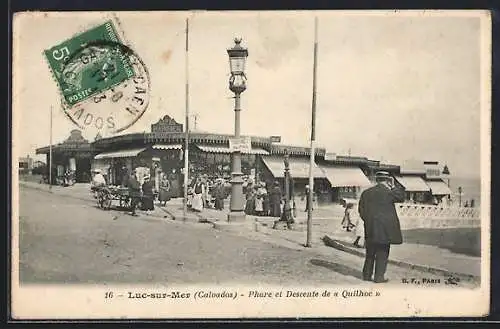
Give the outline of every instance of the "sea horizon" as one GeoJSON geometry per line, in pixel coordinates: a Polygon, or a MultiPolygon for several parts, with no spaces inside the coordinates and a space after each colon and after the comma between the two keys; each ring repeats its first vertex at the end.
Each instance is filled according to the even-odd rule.
{"type": "MultiPolygon", "coordinates": [[[[450,177],[450,182],[449,186],[452,192],[452,197],[458,198],[458,188],[461,187],[462,189],[462,204],[464,204],[467,200],[468,204],[473,199],[475,204],[479,206],[481,199],[481,177],[467,176],[458,176],[454,177],[450,177]]],[[[446,178],[444,181],[447,182],[446,178]]]]}

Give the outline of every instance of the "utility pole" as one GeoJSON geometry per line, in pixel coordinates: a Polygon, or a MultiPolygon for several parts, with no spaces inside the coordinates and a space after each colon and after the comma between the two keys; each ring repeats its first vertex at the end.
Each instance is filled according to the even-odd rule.
{"type": "Polygon", "coordinates": [[[318,31],[318,20],[315,16],[314,27],[314,50],[313,73],[313,80],[312,103],[311,130],[310,153],[309,181],[309,206],[307,210],[307,234],[306,247],[311,247],[312,233],[312,213],[314,190],[314,173],[313,171],[315,163],[315,132],[316,110],[316,90],[317,86],[316,82],[317,72],[317,65],[318,31]]]}
{"type": "Polygon", "coordinates": [[[186,18],[186,25],[185,60],[185,122],[185,134],[184,157],[184,182],[183,215],[183,220],[186,221],[187,211],[188,184],[189,168],[189,68],[189,58],[188,54],[189,44],[189,18],[186,18]]]}

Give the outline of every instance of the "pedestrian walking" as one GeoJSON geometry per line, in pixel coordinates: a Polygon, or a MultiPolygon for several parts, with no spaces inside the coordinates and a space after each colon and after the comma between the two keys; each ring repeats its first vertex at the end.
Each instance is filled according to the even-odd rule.
{"type": "Polygon", "coordinates": [[[253,215],[255,211],[255,203],[256,191],[254,185],[253,187],[253,183],[249,182],[246,188],[246,196],[245,213],[248,215],[253,215]]]}
{"type": "Polygon", "coordinates": [[[354,233],[355,239],[353,243],[354,246],[358,248],[364,248],[365,246],[365,234],[363,222],[357,210],[357,206],[353,205],[351,213],[352,216],[351,216],[354,227],[354,233]]]}
{"type": "Polygon", "coordinates": [[[224,184],[224,180],[221,178],[219,178],[216,183],[214,192],[215,200],[215,208],[218,210],[222,210],[224,209],[225,189],[224,184]]]}
{"type": "Polygon", "coordinates": [[[272,217],[276,217],[280,218],[281,216],[281,206],[282,192],[278,181],[275,181],[273,186],[270,192],[270,212],[272,217]]]}
{"type": "Polygon", "coordinates": [[[202,198],[203,202],[203,207],[205,208],[209,208],[209,199],[210,201],[209,190],[210,186],[209,185],[208,176],[206,175],[204,175],[201,181],[203,186],[202,198]]]}
{"type": "Polygon", "coordinates": [[[255,197],[255,214],[258,216],[262,216],[263,214],[263,195],[258,192],[260,191],[257,191],[257,193],[255,197]]]}
{"type": "Polygon", "coordinates": [[[171,193],[170,191],[171,185],[169,180],[166,175],[162,173],[161,175],[159,187],[159,199],[160,205],[165,206],[167,201],[169,201],[171,197],[170,198],[171,193]]]}
{"type": "Polygon", "coordinates": [[[258,184],[258,187],[256,191],[255,204],[255,211],[256,215],[261,216],[265,215],[264,214],[264,199],[267,192],[265,188],[265,184],[261,182],[261,183],[258,184]]]}
{"type": "Polygon", "coordinates": [[[345,208],[344,215],[343,219],[341,223],[342,227],[349,233],[354,226],[354,225],[351,220],[351,214],[353,206],[353,205],[351,202],[345,201],[345,208]]]}
{"type": "Polygon", "coordinates": [[[373,272],[375,266],[374,282],[379,283],[387,282],[385,275],[391,244],[402,244],[402,235],[399,220],[396,211],[394,203],[399,202],[403,202],[405,198],[404,192],[394,185],[394,179],[386,172],[377,172],[376,177],[377,184],[362,192],[358,207],[360,216],[364,223],[366,255],[363,270],[363,280],[367,281],[371,281],[373,272]]]}
{"type": "Polygon", "coordinates": [[[154,188],[154,184],[151,180],[149,175],[144,177],[144,182],[142,185],[142,206],[141,210],[148,211],[146,212],[153,211],[154,209],[154,194],[153,190],[154,188]]]}
{"type": "Polygon", "coordinates": [[[203,203],[203,196],[205,191],[204,190],[205,188],[202,181],[200,177],[197,177],[193,189],[193,194],[191,202],[191,209],[195,211],[200,212],[202,211],[204,206],[203,203]]]}
{"type": "Polygon", "coordinates": [[[134,170],[128,180],[128,183],[129,195],[131,199],[131,203],[130,207],[131,215],[136,216],[137,216],[136,211],[137,205],[139,204],[141,196],[141,186],[136,176],[136,171],[134,170]]]}

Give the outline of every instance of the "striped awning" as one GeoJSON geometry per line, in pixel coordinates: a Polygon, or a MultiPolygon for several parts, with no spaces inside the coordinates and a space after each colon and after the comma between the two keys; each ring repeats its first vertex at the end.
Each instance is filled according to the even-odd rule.
{"type": "Polygon", "coordinates": [[[138,148],[134,149],[132,149],[117,151],[100,153],[93,158],[97,160],[100,159],[119,158],[123,158],[134,157],[145,150],[147,148],[138,148]]]}
{"type": "Polygon", "coordinates": [[[451,195],[452,193],[450,189],[447,185],[446,183],[441,180],[437,180],[435,181],[426,181],[426,183],[430,188],[433,195],[451,195]]]}
{"type": "Polygon", "coordinates": [[[396,176],[395,179],[404,187],[406,191],[411,192],[426,192],[430,191],[430,188],[422,178],[417,176],[396,176]]]}
{"type": "MultiPolygon", "coordinates": [[[[207,146],[197,145],[197,146],[201,151],[209,153],[221,153],[228,154],[232,153],[232,151],[229,147],[217,146],[207,146]]],[[[270,153],[269,152],[263,149],[259,148],[253,148],[248,152],[242,152],[245,154],[263,155],[267,155],[270,153]]]]}
{"type": "Polygon", "coordinates": [[[182,145],[178,144],[156,144],[152,146],[153,149],[166,150],[175,150],[182,149],[182,145]]]}
{"type": "Polygon", "coordinates": [[[372,185],[368,179],[359,167],[352,167],[330,166],[320,166],[321,170],[323,170],[332,187],[347,187],[355,186],[357,187],[368,186],[372,185]]]}
{"type": "MultiPolygon", "coordinates": [[[[294,178],[308,178],[309,174],[310,160],[307,158],[297,158],[289,157],[289,163],[290,175],[294,178]]],[[[284,158],[282,157],[268,156],[270,157],[262,157],[263,162],[270,171],[275,178],[284,177],[284,158]]],[[[326,178],[324,173],[314,162],[313,170],[313,174],[314,178],[326,178]]]]}

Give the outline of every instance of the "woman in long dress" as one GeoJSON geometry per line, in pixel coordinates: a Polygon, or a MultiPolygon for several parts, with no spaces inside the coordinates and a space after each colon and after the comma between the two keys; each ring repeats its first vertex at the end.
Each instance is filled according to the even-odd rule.
{"type": "Polygon", "coordinates": [[[162,174],[160,182],[159,191],[159,197],[160,205],[161,205],[165,206],[166,202],[170,200],[170,182],[166,176],[167,175],[162,174]]]}
{"type": "Polygon", "coordinates": [[[203,189],[202,200],[203,198],[203,207],[205,208],[209,208],[209,201],[211,198],[209,193],[210,189],[210,183],[207,176],[205,175],[203,178],[202,183],[204,188],[203,189]]]}
{"type": "Polygon", "coordinates": [[[245,213],[248,215],[253,215],[255,210],[255,191],[254,187],[252,183],[249,183],[246,188],[246,196],[245,213]]]}
{"type": "Polygon", "coordinates": [[[205,190],[204,192],[205,187],[200,178],[198,177],[195,184],[194,183],[193,191],[193,195],[191,203],[191,207],[193,211],[201,212],[203,209],[203,196],[205,192],[205,190]]]}
{"type": "Polygon", "coordinates": [[[267,192],[263,184],[259,184],[259,185],[256,191],[255,206],[255,211],[256,215],[261,216],[265,215],[264,214],[264,197],[267,193],[267,192]]]}
{"type": "Polygon", "coordinates": [[[353,203],[350,203],[346,202],[343,220],[342,220],[341,224],[344,229],[346,229],[347,233],[348,231],[349,233],[354,226],[351,219],[352,215],[352,213],[353,203]]]}
{"type": "Polygon", "coordinates": [[[355,226],[354,229],[355,239],[353,243],[354,246],[359,248],[363,248],[365,245],[365,236],[364,223],[361,218],[358,211],[357,210],[357,204],[353,204],[352,218],[355,226]]]}
{"type": "Polygon", "coordinates": [[[176,174],[174,169],[173,171],[169,176],[168,178],[170,183],[170,198],[178,198],[176,197],[184,196],[183,189],[179,183],[179,176],[176,174]],[[182,194],[181,192],[182,189],[182,194]]]}

